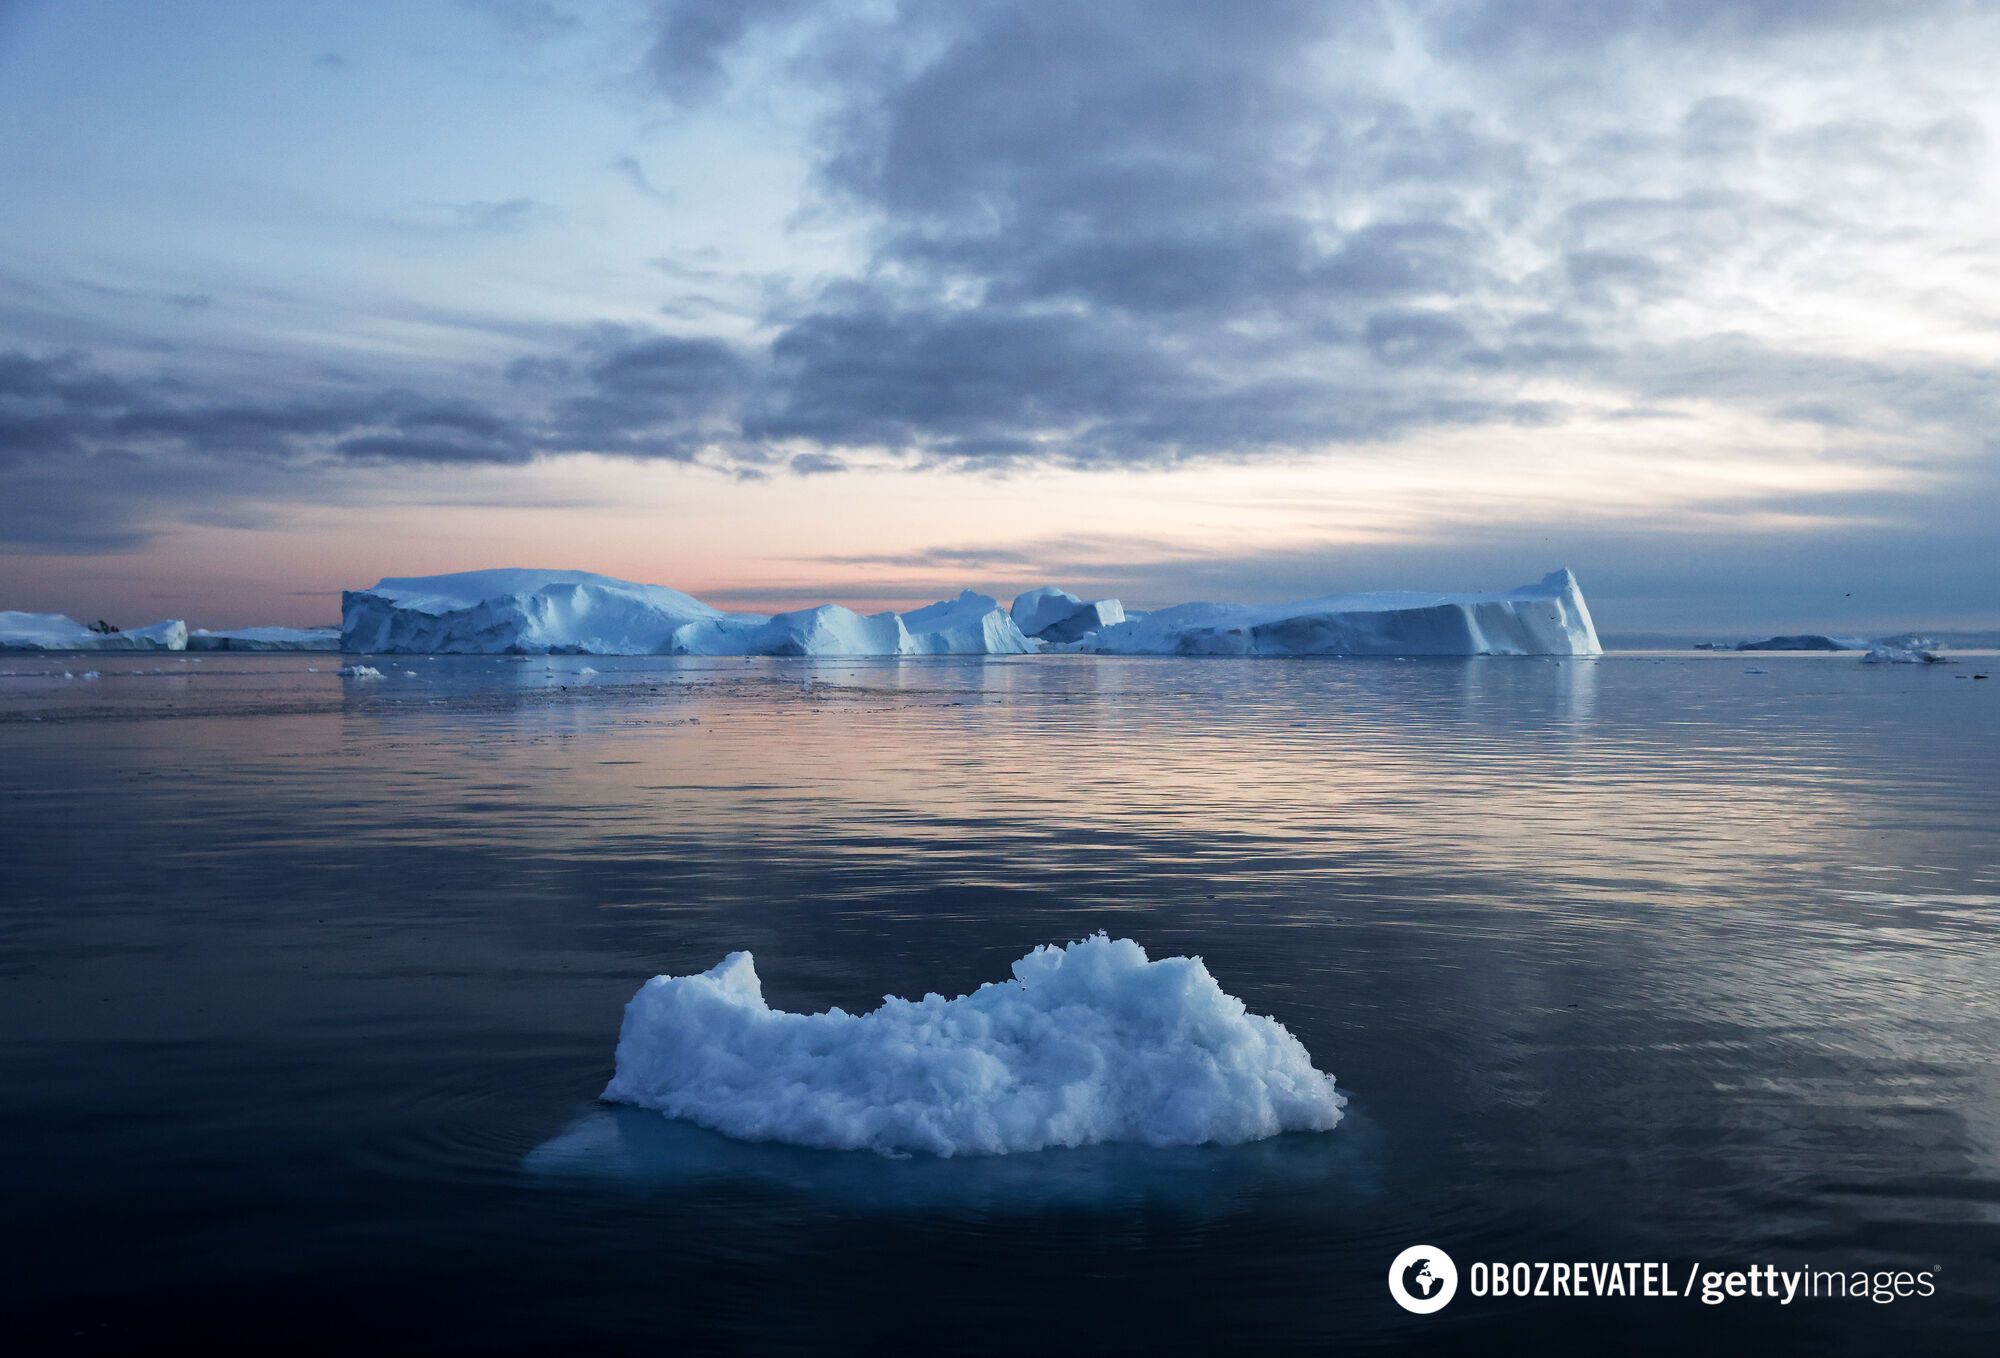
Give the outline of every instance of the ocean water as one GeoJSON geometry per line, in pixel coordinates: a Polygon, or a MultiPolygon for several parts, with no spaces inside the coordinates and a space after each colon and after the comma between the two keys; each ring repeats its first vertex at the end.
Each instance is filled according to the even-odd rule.
{"type": "Polygon", "coordinates": [[[339,680],[330,656],[0,656],[0,1321],[14,1351],[130,1351],[180,1340],[227,1351],[1324,1352],[1339,1349],[1989,1353],[2000,1330],[2000,687],[1989,657],[1937,668],[1865,667],[1850,656],[1613,655],[1597,661],[759,660],[385,659],[379,684],[339,680]],[[1351,1100],[1339,1129],[1221,1150],[1112,1147],[949,1162],[751,1145],[600,1103],[623,1005],[641,981],[752,949],[772,1004],[814,1010],[996,981],[1031,946],[1102,931],[1203,958],[1225,989],[1288,1026],[1351,1100]],[[1895,1300],[1488,1299],[1466,1290],[1479,1261],[1665,1262],[1678,1287],[1688,1267],[1930,1272],[1936,1295],[1895,1300]],[[1384,1285],[1390,1258],[1417,1242],[1449,1250],[1462,1274],[1455,1302],[1432,1317],[1398,1310],[1384,1285]]]}

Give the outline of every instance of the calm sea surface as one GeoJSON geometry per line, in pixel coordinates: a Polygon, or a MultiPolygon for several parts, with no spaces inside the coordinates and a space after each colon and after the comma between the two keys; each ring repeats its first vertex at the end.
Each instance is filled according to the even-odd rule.
{"type": "Polygon", "coordinates": [[[1198,661],[1048,657],[988,662],[385,659],[379,684],[341,681],[332,656],[0,656],[0,1322],[11,1351],[157,1349],[175,1341],[260,1351],[1250,1352],[1410,1346],[1535,1351],[1992,1353],[2000,1342],[2000,692],[1991,657],[1939,668],[1865,667],[1852,657],[1620,655],[1594,661],[1198,661]],[[646,976],[693,971],[750,948],[772,1004],[804,1010],[975,988],[1028,949],[1101,929],[1205,960],[1224,988],[1286,1024],[1352,1099],[1338,1130],[1233,1149],[1101,1149],[953,1162],[749,1145],[600,1104],[623,1004],[646,976]],[[1937,1295],[1896,1301],[1498,1300],[1467,1295],[1431,1318],[1397,1310],[1383,1281],[1392,1256],[1420,1241],[1473,1261],[1661,1261],[1674,1266],[1933,1272],[1937,1295]]]}

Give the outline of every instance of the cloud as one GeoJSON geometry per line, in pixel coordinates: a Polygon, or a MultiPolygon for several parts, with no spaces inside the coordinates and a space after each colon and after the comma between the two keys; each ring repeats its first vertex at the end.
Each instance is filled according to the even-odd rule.
{"type": "Polygon", "coordinates": [[[749,34],[808,12],[808,0],[680,0],[662,7],[655,35],[646,56],[646,67],[664,93],[677,100],[690,101],[712,93],[723,84],[723,62],[728,53],[749,34]]]}
{"type": "Polygon", "coordinates": [[[543,0],[457,0],[462,7],[483,14],[507,33],[530,43],[546,42],[565,35],[578,28],[581,21],[574,13],[543,0]]]}
{"type": "Polygon", "coordinates": [[[470,231],[496,233],[515,232],[556,221],[561,214],[553,207],[526,195],[499,201],[478,201],[459,204],[453,210],[457,224],[470,231]]]}
{"type": "MultiPolygon", "coordinates": [[[[1743,510],[1759,510],[1771,469],[1902,470],[1911,498],[1880,502],[1904,526],[1997,500],[1989,355],[2000,261],[1990,230],[1992,100],[1984,67],[2000,36],[1991,8],[1942,0],[1651,0],[1588,7],[1548,0],[1283,1],[1222,8],[1204,0],[919,0],[813,5],[800,0],[676,0],[654,6],[639,66],[694,148],[708,119],[776,109],[806,121],[807,187],[796,220],[839,233],[847,253],[768,278],[728,252],[663,263],[636,311],[658,325],[580,323],[559,343],[525,335],[486,387],[444,368],[397,391],[310,378],[247,401],[224,379],[116,377],[87,359],[23,352],[42,387],[0,401],[0,465],[56,470],[108,457],[313,469],[522,463],[570,452],[677,461],[744,475],[834,475],[861,466],[1009,473],[1051,467],[1145,471],[1197,463],[1405,458],[1448,444],[1472,474],[1491,443],[1532,431],[1553,467],[1586,481],[1613,426],[1669,426],[1645,472],[1665,502],[1724,462],[1743,466],[1743,510]]],[[[555,212],[526,196],[442,208],[466,231],[520,234],[555,212]]],[[[483,6],[545,39],[574,21],[542,4],[483,6]]],[[[609,163],[637,193],[663,196],[637,158],[609,163]]]]}
{"type": "Polygon", "coordinates": [[[639,193],[660,202],[671,203],[675,200],[673,195],[657,187],[652,181],[638,160],[634,156],[626,155],[615,158],[610,168],[623,180],[639,193]]]}

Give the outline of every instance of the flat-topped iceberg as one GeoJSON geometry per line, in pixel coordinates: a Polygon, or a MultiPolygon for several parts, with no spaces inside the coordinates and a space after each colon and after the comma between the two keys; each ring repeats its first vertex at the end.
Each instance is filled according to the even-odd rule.
{"type": "Polygon", "coordinates": [[[195,629],[188,634],[186,649],[196,651],[335,651],[340,650],[341,632],[338,627],[294,628],[275,626],[254,626],[224,630],[195,629]]]}
{"type": "Polygon", "coordinates": [[[973,592],[906,612],[859,613],[834,603],[770,616],[722,612],[682,592],[579,571],[495,570],[429,577],[393,578],[343,595],[342,651],[361,653],[860,656],[1015,655],[1047,650],[1193,655],[1596,655],[1602,652],[1576,579],[1565,569],[1525,588],[1498,594],[1356,594],[1278,605],[1186,604],[1146,614],[1128,614],[1117,599],[1087,602],[1064,590],[1042,589],[1022,594],[1008,611],[990,596],[973,592]]]}
{"type": "Polygon", "coordinates": [[[1360,656],[1544,655],[1595,656],[1603,652],[1575,575],[1564,568],[1531,585],[1497,594],[1360,593],[1286,604],[1256,605],[1193,603],[1161,609],[1098,631],[1085,648],[1102,653],[1249,656],[1347,655],[1360,656]]]}
{"type": "Polygon", "coordinates": [[[88,626],[63,615],[0,611],[0,650],[55,651],[87,651],[186,650],[189,635],[184,621],[164,621],[143,627],[119,630],[104,625],[88,626]]]}
{"type": "Polygon", "coordinates": [[[886,999],[867,1014],[785,1012],[766,1005],[750,953],[736,951],[706,973],[646,981],[626,1008],[606,1100],[641,1106],[743,1139],[891,1153],[986,1155],[1113,1142],[1159,1145],[1239,1144],[1291,1131],[1325,1131],[1340,1121],[1344,1098],[1286,1028],[1223,991],[1198,958],[1149,959],[1138,943],[1099,935],[1062,947],[1042,946],[1012,965],[1013,977],[957,998],[886,999]]]}

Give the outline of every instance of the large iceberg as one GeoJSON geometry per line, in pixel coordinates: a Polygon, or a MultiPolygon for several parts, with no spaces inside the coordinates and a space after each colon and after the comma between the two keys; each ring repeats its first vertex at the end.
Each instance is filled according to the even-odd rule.
{"type": "Polygon", "coordinates": [[[426,577],[386,578],[370,589],[343,592],[341,649],[348,652],[653,654],[670,652],[675,634],[682,629],[732,618],[680,591],[579,571],[496,569],[426,577]]]}
{"type": "Polygon", "coordinates": [[[1235,655],[1594,655],[1602,653],[1576,578],[1562,570],[1531,586],[1499,594],[1358,594],[1279,605],[1186,604],[1146,614],[1128,614],[1117,599],[1088,602],[1059,589],[1029,591],[1004,610],[993,597],[973,592],[903,613],[860,614],[834,603],[770,616],[722,612],[680,591],[578,571],[492,570],[440,576],[386,579],[369,589],[344,592],[341,650],[358,653],[522,653],[845,656],[1012,655],[1059,649],[1126,654],[1235,655]]]}
{"type": "Polygon", "coordinates": [[[1363,593],[1274,605],[1186,604],[1158,610],[1100,630],[1085,648],[1102,653],[1249,656],[1345,655],[1363,656],[1526,655],[1595,656],[1603,652],[1575,575],[1564,568],[1531,585],[1496,594],[1363,593]]]}
{"type": "Polygon", "coordinates": [[[61,651],[186,650],[189,635],[185,623],[176,619],[138,628],[114,630],[83,625],[64,615],[0,611],[0,650],[61,651]]]}
{"type": "Polygon", "coordinates": [[[948,1001],[935,993],[915,1001],[891,997],[867,1014],[785,1012],[766,1005],[750,953],[734,952],[706,973],[646,981],[626,1008],[606,1100],[650,1108],[739,1138],[893,1154],[980,1155],[1127,1141],[1157,1146],[1245,1143],[1289,1131],[1325,1131],[1340,1121],[1344,1098],[1287,1029],[1224,992],[1197,957],[1150,960],[1136,942],[1099,935],[1062,947],[1040,946],[1012,966],[1014,978],[948,1001]]]}
{"type": "Polygon", "coordinates": [[[275,626],[253,626],[226,630],[195,629],[188,634],[186,649],[193,651],[339,651],[341,643],[341,631],[338,627],[294,628],[275,626]]]}
{"type": "Polygon", "coordinates": [[[834,604],[770,616],[725,613],[679,591],[579,571],[491,570],[430,577],[385,579],[370,589],[344,592],[341,650],[364,653],[517,653],[874,656],[1029,653],[1035,649],[993,598],[967,591],[957,598],[904,613],[863,615],[834,604]]]}

